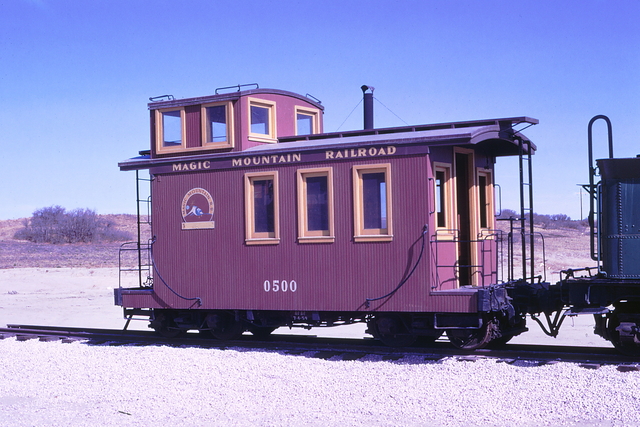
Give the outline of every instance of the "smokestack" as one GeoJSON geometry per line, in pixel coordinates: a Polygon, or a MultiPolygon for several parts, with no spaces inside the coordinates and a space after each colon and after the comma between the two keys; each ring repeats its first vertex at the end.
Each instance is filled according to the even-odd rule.
{"type": "Polygon", "coordinates": [[[373,93],[375,87],[364,85],[360,87],[362,88],[364,99],[364,128],[365,130],[374,128],[373,93]]]}

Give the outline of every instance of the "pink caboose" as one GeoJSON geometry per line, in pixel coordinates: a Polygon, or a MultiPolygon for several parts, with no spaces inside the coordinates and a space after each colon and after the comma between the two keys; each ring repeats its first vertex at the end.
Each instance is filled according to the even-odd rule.
{"type": "Polygon", "coordinates": [[[264,335],[281,326],[317,327],[367,321],[371,334],[390,345],[407,345],[420,336],[435,339],[446,330],[452,344],[469,349],[499,338],[504,340],[524,330],[524,317],[511,308],[498,262],[502,238],[495,225],[494,168],[496,156],[530,156],[536,149],[514,126],[538,123],[535,119],[521,117],[328,133],[323,133],[323,106],[315,99],[280,90],[238,87],[238,91],[182,100],[166,99],[150,102],[151,146],[148,154],[119,163],[121,170],[148,170],[151,177],[151,205],[150,280],[138,287],[115,289],[116,303],[124,308],[125,316],[148,315],[151,327],[169,337],[191,329],[211,332],[216,337],[229,340],[245,331],[264,335]]]}

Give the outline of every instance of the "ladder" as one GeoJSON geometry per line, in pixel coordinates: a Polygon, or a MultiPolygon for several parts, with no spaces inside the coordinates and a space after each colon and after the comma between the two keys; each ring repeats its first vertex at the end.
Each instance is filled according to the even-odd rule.
{"type": "MultiPolygon", "coordinates": [[[[508,219],[509,223],[509,229],[507,241],[507,260],[508,264],[507,269],[507,281],[511,282],[516,280],[515,273],[515,244],[518,238],[520,239],[522,279],[533,282],[535,273],[535,251],[534,224],[532,172],[531,143],[517,136],[518,146],[520,197],[520,211],[517,218],[512,217],[508,219]]],[[[543,253],[544,251],[544,240],[543,242],[543,253]]]]}
{"type": "MultiPolygon", "coordinates": [[[[519,170],[520,192],[520,213],[513,231],[519,231],[521,239],[522,267],[522,278],[527,280],[531,277],[532,282],[535,275],[535,255],[534,232],[533,191],[532,155],[531,143],[518,137],[519,147],[519,170]]],[[[511,262],[511,270],[510,279],[513,279],[513,262],[511,262]]]]}
{"type": "Polygon", "coordinates": [[[131,272],[136,273],[137,277],[138,287],[152,287],[152,281],[151,238],[150,239],[151,229],[151,177],[140,177],[140,172],[136,169],[136,205],[137,241],[123,243],[120,247],[119,252],[119,281],[120,287],[122,287],[125,274],[131,272]]]}

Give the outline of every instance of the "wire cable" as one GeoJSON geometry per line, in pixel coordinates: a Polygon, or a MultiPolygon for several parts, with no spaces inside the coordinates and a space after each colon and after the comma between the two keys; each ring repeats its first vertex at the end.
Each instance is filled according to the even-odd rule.
{"type": "Polygon", "coordinates": [[[369,309],[371,301],[376,301],[387,298],[395,294],[409,279],[413,274],[420,263],[424,252],[425,242],[425,237],[429,228],[425,225],[422,232],[421,239],[422,241],[420,253],[416,262],[411,270],[407,276],[397,285],[395,289],[384,295],[376,298],[366,298],[365,303],[365,307],[369,309]]]}
{"type": "Polygon", "coordinates": [[[337,133],[340,129],[353,113],[358,106],[362,103],[364,98],[362,98],[359,102],[352,110],[342,123],[340,125],[337,129],[336,131],[337,133]]]}
{"type": "Polygon", "coordinates": [[[180,298],[184,300],[191,301],[196,301],[199,307],[202,305],[202,300],[200,297],[196,297],[190,298],[182,296],[169,286],[162,276],[158,269],[154,259],[153,250],[153,246],[157,240],[155,236],[154,236],[151,242],[150,248],[150,252],[151,260],[153,267],[161,281],[173,294],[180,298]]]}
{"type": "Polygon", "coordinates": [[[390,112],[406,125],[409,126],[409,124],[405,121],[393,111],[378,99],[379,98],[374,97],[374,99],[378,102],[390,112]]]}

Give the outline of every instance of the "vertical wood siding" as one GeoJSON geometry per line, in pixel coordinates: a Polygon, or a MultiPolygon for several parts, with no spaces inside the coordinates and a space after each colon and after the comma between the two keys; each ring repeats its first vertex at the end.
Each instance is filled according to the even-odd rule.
{"type": "MultiPolygon", "coordinates": [[[[157,176],[153,183],[153,231],[157,239],[153,250],[159,273],[169,286],[184,297],[200,297],[203,303],[202,308],[340,311],[370,310],[397,311],[475,311],[475,296],[462,293],[434,298],[431,293],[434,278],[433,255],[427,234],[423,259],[410,279],[391,297],[365,307],[365,299],[379,297],[393,290],[410,271],[420,254],[422,227],[430,222],[428,156],[384,158],[385,163],[391,161],[394,238],[392,242],[353,243],[353,210],[352,165],[357,164],[374,164],[383,162],[373,160],[314,163],[313,167],[332,167],[334,176],[335,242],[324,244],[297,244],[296,169],[311,167],[307,164],[279,166],[281,242],[277,245],[245,245],[244,170],[232,170],[157,176]],[[214,199],[214,229],[182,230],[181,202],[188,190],[199,187],[207,190],[214,199]],[[296,292],[265,292],[264,281],[296,281],[296,292]]],[[[156,275],[154,287],[159,299],[173,307],[188,307],[193,303],[175,297],[156,275]]],[[[251,168],[252,172],[276,170],[268,168],[251,168]]]]}

